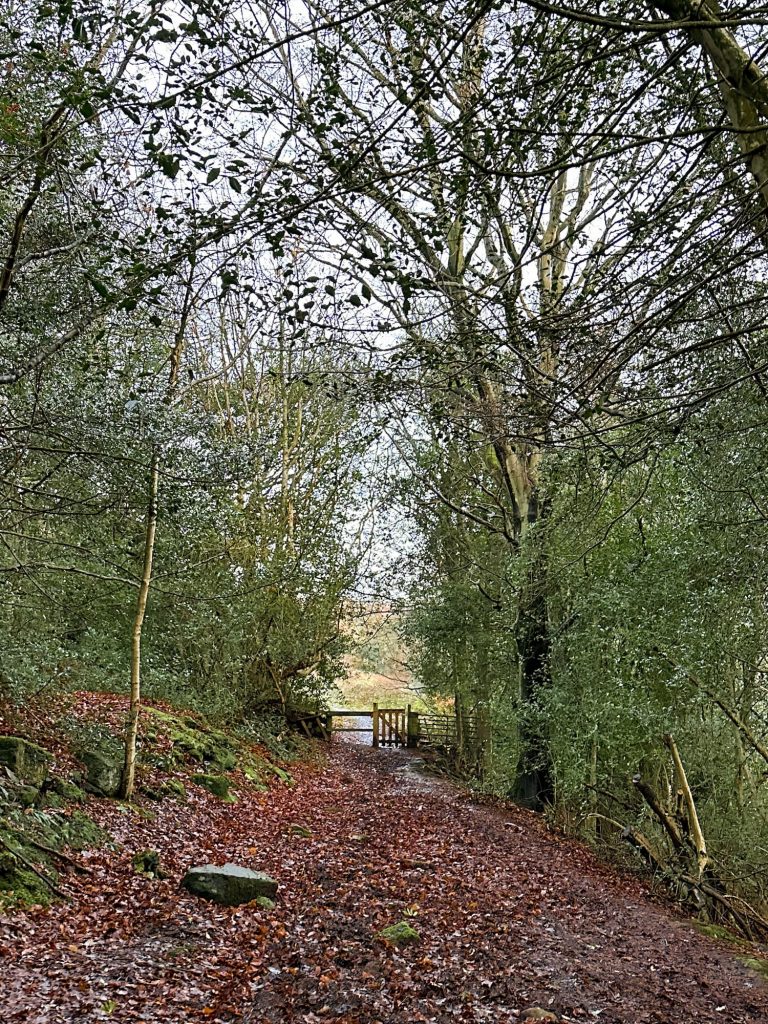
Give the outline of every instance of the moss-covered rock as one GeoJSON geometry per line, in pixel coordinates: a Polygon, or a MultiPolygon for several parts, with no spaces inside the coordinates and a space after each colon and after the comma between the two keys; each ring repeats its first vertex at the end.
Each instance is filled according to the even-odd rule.
{"type": "Polygon", "coordinates": [[[52,792],[61,797],[64,802],[81,803],[86,800],[86,793],[82,788],[73,782],[62,778],[57,778],[52,781],[51,788],[52,792]]]}
{"type": "Polygon", "coordinates": [[[724,926],[696,920],[692,922],[695,929],[708,937],[738,943],[742,941],[735,933],[728,928],[724,926]]]}
{"type": "Polygon", "coordinates": [[[213,769],[212,775],[239,769],[253,786],[260,789],[267,789],[266,781],[273,776],[290,787],[294,780],[286,770],[257,754],[241,739],[207,725],[191,716],[178,716],[149,707],[144,710],[148,723],[144,736],[146,742],[157,742],[161,733],[172,743],[170,753],[160,758],[165,769],[190,761],[213,769]]]}
{"type": "Polygon", "coordinates": [[[222,771],[230,771],[235,769],[238,765],[238,758],[233,750],[221,749],[218,754],[215,763],[222,771]]]}
{"type": "MultiPolygon", "coordinates": [[[[27,905],[49,906],[53,893],[41,878],[23,864],[21,860],[8,850],[1,850],[0,855],[0,907],[5,908],[27,905]]],[[[52,882],[56,882],[56,875],[51,870],[50,874],[52,882]]]]}
{"type": "Polygon", "coordinates": [[[67,845],[79,850],[103,844],[110,837],[83,813],[77,812],[70,816],[64,814],[39,811],[33,816],[19,812],[10,811],[0,828],[3,844],[0,850],[0,906],[9,907],[24,905],[49,905],[55,894],[53,888],[57,881],[55,853],[67,845]],[[50,886],[30,865],[51,881],[50,886]]]}
{"type": "Polygon", "coordinates": [[[19,736],[0,736],[0,765],[9,768],[21,781],[40,787],[47,777],[49,766],[53,759],[51,755],[41,747],[19,736]]]}
{"type": "Polygon", "coordinates": [[[116,745],[102,744],[97,747],[79,750],[78,755],[86,770],[85,788],[89,791],[101,796],[110,797],[116,797],[119,793],[122,775],[123,761],[122,750],[116,745]]]}
{"type": "Polygon", "coordinates": [[[284,784],[291,787],[294,783],[294,780],[290,773],[279,766],[271,763],[267,763],[270,771],[284,784]]]}
{"type": "Polygon", "coordinates": [[[304,825],[297,823],[293,823],[288,826],[288,830],[290,834],[303,838],[311,838],[313,834],[311,829],[304,825]]]}
{"type": "Polygon", "coordinates": [[[381,940],[399,947],[415,944],[420,941],[420,935],[412,926],[405,921],[400,921],[379,931],[376,937],[381,940]]]}
{"type": "Polygon", "coordinates": [[[210,765],[222,771],[232,770],[239,764],[239,743],[225,733],[208,726],[190,716],[180,717],[148,706],[144,713],[152,724],[145,734],[145,741],[161,732],[165,734],[172,744],[171,760],[179,763],[188,760],[210,765]]]}
{"type": "Polygon", "coordinates": [[[196,774],[192,776],[192,781],[206,789],[218,797],[226,802],[232,803],[237,802],[237,798],[230,791],[230,782],[225,776],[204,774],[196,774]]]}
{"type": "Polygon", "coordinates": [[[741,960],[747,967],[756,972],[766,981],[768,981],[768,960],[754,957],[746,957],[741,960]]]}
{"type": "Polygon", "coordinates": [[[273,776],[277,778],[284,784],[291,787],[295,782],[289,772],[267,760],[252,753],[248,752],[241,761],[241,769],[248,780],[258,789],[267,790],[266,780],[273,776]]]}
{"type": "Polygon", "coordinates": [[[159,851],[150,849],[139,851],[133,855],[132,860],[133,867],[136,873],[146,876],[153,879],[164,879],[168,877],[168,873],[162,865],[159,851]]]}
{"type": "Polygon", "coordinates": [[[25,807],[31,807],[37,802],[40,797],[40,790],[34,786],[22,785],[15,790],[14,794],[18,803],[25,807]]]}
{"type": "Polygon", "coordinates": [[[263,780],[264,776],[263,770],[259,769],[252,765],[246,765],[241,768],[244,775],[252,787],[258,791],[264,792],[268,791],[268,787],[263,780]]]}
{"type": "Polygon", "coordinates": [[[161,795],[173,797],[181,801],[186,801],[187,797],[186,787],[182,781],[177,779],[168,779],[160,788],[161,795]]]}

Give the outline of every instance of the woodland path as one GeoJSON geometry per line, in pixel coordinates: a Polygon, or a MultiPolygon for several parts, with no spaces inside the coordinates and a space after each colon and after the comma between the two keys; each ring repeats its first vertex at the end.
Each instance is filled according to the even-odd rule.
{"type": "Polygon", "coordinates": [[[121,853],[92,853],[89,876],[66,875],[70,904],[0,919],[2,1020],[14,1024],[70,1024],[101,1021],[170,1022],[205,1021],[252,1024],[409,1024],[452,1021],[503,1024],[519,1020],[520,1009],[534,1005],[554,1010],[565,1022],[765,1024],[768,1020],[768,986],[733,957],[726,946],[700,935],[686,920],[652,898],[638,881],[621,877],[575,842],[549,833],[532,812],[472,804],[461,790],[409,770],[410,755],[335,743],[325,765],[298,768],[296,787],[244,794],[238,805],[224,805],[203,791],[184,805],[164,800],[151,821],[99,800],[95,811],[125,846],[121,853]],[[212,860],[233,860],[272,872],[281,882],[281,899],[274,911],[218,908],[178,890],[178,881],[186,865],[212,860]],[[162,850],[172,877],[150,882],[130,873],[130,853],[149,846],[162,850]],[[374,939],[378,929],[402,919],[403,911],[422,936],[419,944],[398,951],[374,939]],[[296,822],[313,830],[309,839],[290,832],[296,822]]]}

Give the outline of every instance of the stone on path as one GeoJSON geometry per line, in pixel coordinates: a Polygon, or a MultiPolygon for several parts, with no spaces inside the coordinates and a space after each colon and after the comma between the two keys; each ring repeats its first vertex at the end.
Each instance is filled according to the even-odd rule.
{"type": "Polygon", "coordinates": [[[278,883],[264,872],[255,871],[233,864],[218,866],[209,864],[189,869],[182,881],[182,886],[195,895],[208,899],[225,906],[234,906],[252,901],[258,897],[265,897],[272,899],[277,893],[278,883]]]}
{"type": "Polygon", "coordinates": [[[521,1021],[534,1021],[557,1022],[558,1018],[556,1014],[552,1012],[539,1007],[532,1007],[522,1011],[520,1017],[521,1021]]]}

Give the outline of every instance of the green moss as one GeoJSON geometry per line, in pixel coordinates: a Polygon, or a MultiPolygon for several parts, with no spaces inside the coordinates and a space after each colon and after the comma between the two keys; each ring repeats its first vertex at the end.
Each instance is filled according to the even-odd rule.
{"type": "Polygon", "coordinates": [[[16,800],[24,807],[31,807],[37,802],[41,792],[36,787],[24,785],[18,788],[15,792],[16,800]]]}
{"type": "Polygon", "coordinates": [[[295,783],[290,773],[279,766],[250,752],[245,752],[241,762],[241,769],[248,780],[260,788],[267,789],[266,780],[271,776],[276,777],[287,786],[291,786],[295,783]]]}
{"type": "Polygon", "coordinates": [[[313,834],[311,829],[309,827],[296,823],[289,825],[288,831],[292,834],[302,838],[311,838],[313,834]]]}
{"type": "Polygon", "coordinates": [[[183,801],[187,800],[187,792],[183,782],[177,779],[168,779],[160,788],[163,795],[171,796],[183,801]]]}
{"type": "Polygon", "coordinates": [[[768,960],[750,957],[746,957],[744,958],[740,958],[742,962],[746,966],[760,975],[764,979],[768,981],[768,960]]]}
{"type": "Polygon", "coordinates": [[[258,896],[251,902],[263,909],[268,910],[272,910],[276,905],[274,901],[268,897],[264,896],[258,896]]]}
{"type": "Polygon", "coordinates": [[[198,774],[192,775],[192,781],[213,793],[213,794],[226,802],[231,803],[237,802],[237,798],[230,792],[230,782],[226,777],[218,775],[198,774]]]}
{"type": "Polygon", "coordinates": [[[263,781],[264,776],[262,771],[252,765],[249,764],[242,767],[243,774],[252,786],[253,788],[263,792],[268,790],[268,786],[263,781]]]}
{"type": "Polygon", "coordinates": [[[170,768],[190,760],[199,764],[208,765],[220,772],[225,772],[240,768],[251,783],[258,787],[263,787],[270,776],[274,776],[287,785],[292,785],[294,780],[287,771],[253,752],[243,740],[207,725],[189,716],[180,717],[152,708],[147,708],[146,713],[154,725],[145,734],[145,739],[163,732],[172,743],[172,754],[163,759],[165,766],[170,768]]]}
{"type": "Polygon", "coordinates": [[[74,811],[69,817],[64,819],[65,824],[62,830],[63,844],[71,847],[76,850],[95,848],[104,845],[110,838],[108,834],[89,817],[81,811],[74,811]]]}
{"type": "Polygon", "coordinates": [[[83,789],[71,781],[59,778],[52,781],[52,789],[53,793],[59,796],[66,802],[72,802],[81,803],[86,800],[86,795],[83,789]]]}
{"type": "Polygon", "coordinates": [[[723,926],[699,921],[692,921],[693,925],[700,933],[712,938],[730,942],[736,944],[742,943],[744,940],[727,928],[723,926]]]}
{"type": "Polygon", "coordinates": [[[294,783],[294,779],[287,771],[276,765],[268,763],[269,770],[283,783],[288,786],[292,786],[294,783]]]}
{"type": "Polygon", "coordinates": [[[0,866],[0,908],[7,909],[24,906],[48,906],[52,898],[52,892],[36,874],[23,867],[16,867],[5,870],[0,866]]]}
{"type": "Polygon", "coordinates": [[[139,874],[155,879],[163,879],[168,877],[168,873],[163,867],[161,863],[159,851],[150,849],[139,851],[133,855],[132,862],[134,870],[139,874]]]}
{"type": "Polygon", "coordinates": [[[400,947],[418,943],[420,940],[420,935],[411,925],[404,921],[401,921],[393,925],[387,927],[378,932],[376,938],[400,947]]]}
{"type": "Polygon", "coordinates": [[[188,760],[211,765],[222,771],[230,771],[238,766],[239,744],[225,733],[210,727],[189,716],[181,717],[149,707],[144,712],[155,723],[145,734],[145,740],[155,741],[158,733],[162,731],[172,743],[172,760],[178,763],[188,760]]]}
{"type": "Polygon", "coordinates": [[[39,865],[55,884],[57,876],[50,861],[29,845],[25,844],[21,836],[3,829],[0,834],[21,856],[17,855],[6,847],[0,848],[0,909],[11,909],[15,907],[34,905],[48,906],[52,898],[51,890],[40,877],[27,867],[21,857],[39,865]]]}
{"type": "Polygon", "coordinates": [[[215,764],[224,771],[230,771],[236,768],[238,764],[238,758],[233,750],[221,749],[217,754],[215,761],[215,764]]]}

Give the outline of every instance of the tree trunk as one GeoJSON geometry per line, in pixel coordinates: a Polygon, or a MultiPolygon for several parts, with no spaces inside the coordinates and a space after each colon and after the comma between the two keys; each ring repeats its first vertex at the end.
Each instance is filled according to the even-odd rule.
{"type": "Polygon", "coordinates": [[[710,862],[706,846],[706,842],[703,834],[693,796],[679,751],[671,735],[665,735],[664,741],[671,753],[678,782],[683,794],[691,837],[695,847],[699,880],[701,880],[710,862]]]}
{"type": "Polygon", "coordinates": [[[134,792],[137,738],[141,704],[141,639],[151,580],[158,512],[159,466],[159,453],[155,450],[151,461],[142,576],[138,593],[132,634],[130,704],[129,715],[125,738],[125,753],[120,795],[124,800],[131,800],[134,792]]]}
{"type": "Polygon", "coordinates": [[[590,814],[592,817],[592,825],[595,839],[598,839],[600,835],[600,817],[598,813],[598,794],[597,790],[598,770],[598,758],[599,748],[597,726],[596,724],[590,747],[589,773],[588,777],[589,795],[590,814]]]}
{"type": "Polygon", "coordinates": [[[768,135],[766,124],[768,117],[768,82],[764,71],[740,45],[730,28],[718,27],[720,12],[717,0],[654,0],[653,6],[658,7],[674,21],[699,22],[699,26],[683,29],[689,36],[708,56],[717,73],[724,108],[729,118],[747,167],[753,178],[761,199],[764,213],[760,233],[765,240],[768,236],[768,135]]]}
{"type": "Polygon", "coordinates": [[[550,666],[550,643],[547,602],[544,577],[537,574],[522,602],[519,611],[517,634],[517,644],[520,660],[520,698],[521,710],[519,732],[521,751],[517,772],[515,798],[524,806],[540,810],[553,802],[554,794],[549,747],[542,705],[542,698],[551,681],[550,666]]]}
{"type": "Polygon", "coordinates": [[[541,532],[547,514],[547,502],[540,502],[536,487],[532,485],[526,499],[526,513],[521,539],[521,557],[527,561],[527,583],[523,585],[518,612],[516,639],[520,663],[520,701],[521,709],[519,734],[521,749],[517,775],[516,799],[525,806],[539,810],[554,802],[554,791],[548,737],[542,699],[551,682],[551,643],[548,608],[548,582],[545,542],[541,532]]]}

